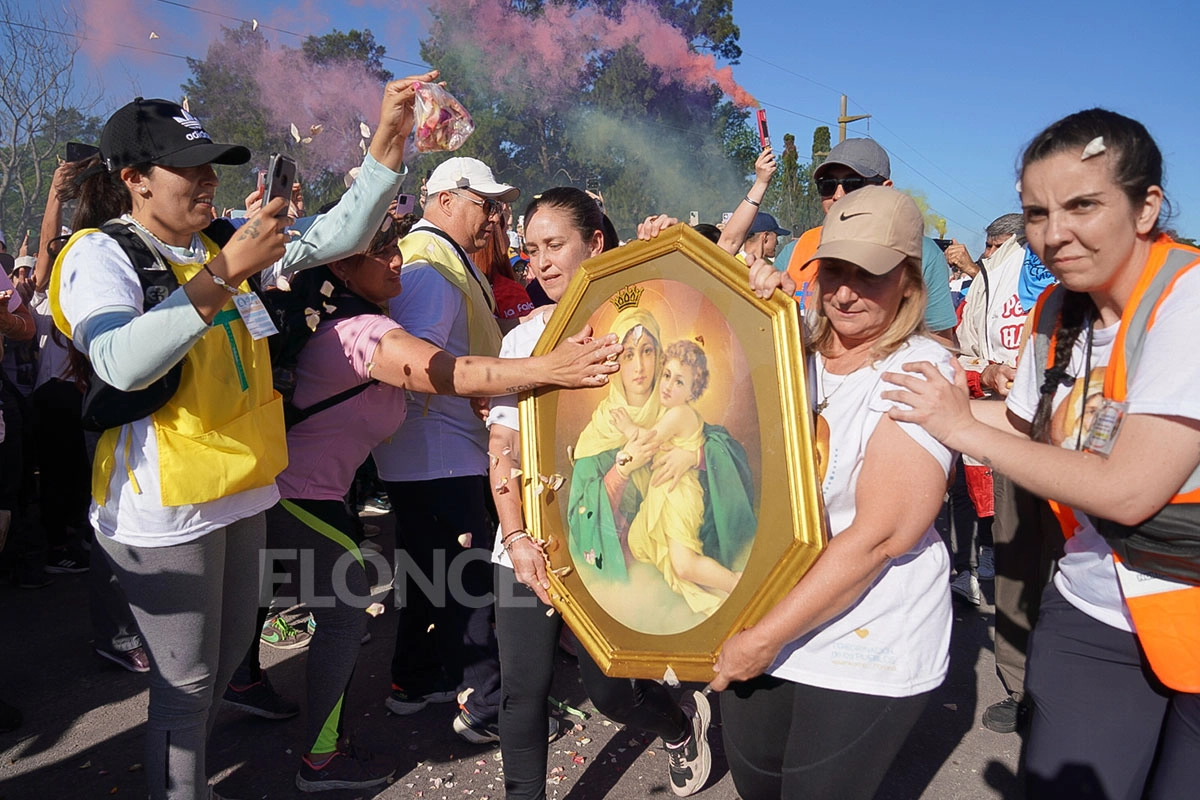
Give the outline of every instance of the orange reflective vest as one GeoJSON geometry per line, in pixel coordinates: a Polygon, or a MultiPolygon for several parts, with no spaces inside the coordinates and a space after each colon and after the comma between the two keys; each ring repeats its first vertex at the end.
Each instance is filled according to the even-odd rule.
{"type": "MultiPolygon", "coordinates": [[[[1161,511],[1135,526],[1123,526],[1109,520],[1095,519],[1097,529],[1113,549],[1123,594],[1143,650],[1156,675],[1166,685],[1181,692],[1200,693],[1200,465],[1161,511]]],[[[1179,245],[1163,235],[1153,244],[1149,258],[1125,308],[1105,373],[1104,398],[1119,402],[1126,401],[1129,376],[1136,371],[1149,330],[1153,327],[1159,307],[1183,275],[1200,265],[1200,250],[1179,245]]],[[[1043,292],[1034,310],[1034,353],[1038,364],[1051,367],[1064,292],[1056,285],[1043,292]]],[[[1050,504],[1066,537],[1072,536],[1080,525],[1073,510],[1052,500],[1050,504]]]]}

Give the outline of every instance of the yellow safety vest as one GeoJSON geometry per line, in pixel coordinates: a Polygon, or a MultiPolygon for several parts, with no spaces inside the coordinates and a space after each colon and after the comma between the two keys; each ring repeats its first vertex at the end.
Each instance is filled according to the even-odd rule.
{"type": "MultiPolygon", "coordinates": [[[[179,389],[166,404],[150,416],[157,442],[162,505],[167,507],[204,503],[271,484],[288,464],[282,399],[273,387],[267,339],[253,340],[231,299],[201,339],[185,355],[179,389]]],[[[117,446],[121,427],[103,432],[93,465],[92,494],[98,504],[105,505],[113,471],[118,468],[117,446]]],[[[76,231],[55,261],[49,287],[49,303],[56,326],[70,338],[71,326],[61,310],[61,268],[65,255],[85,236],[102,233],[95,228],[76,231]]],[[[181,287],[203,268],[201,264],[178,264],[167,261],[181,287]]],[[[130,440],[127,436],[122,461],[136,492],[140,490],[128,461],[130,440]]],[[[200,236],[207,252],[205,264],[215,258],[220,249],[204,235],[200,236]]]]}

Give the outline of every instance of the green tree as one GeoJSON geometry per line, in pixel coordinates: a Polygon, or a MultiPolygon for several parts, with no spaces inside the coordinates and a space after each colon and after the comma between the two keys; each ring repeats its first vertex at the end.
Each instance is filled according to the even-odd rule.
{"type": "MultiPolygon", "coordinates": [[[[221,37],[210,43],[204,59],[187,59],[192,76],[182,87],[191,112],[201,120],[214,141],[240,143],[250,148],[261,167],[266,167],[265,154],[287,147],[281,136],[269,136],[266,114],[262,104],[257,72],[269,45],[263,33],[247,22],[238,27],[222,29],[221,37]]],[[[244,198],[255,188],[256,178],[251,169],[219,167],[221,181],[214,201],[218,209],[242,207],[244,198]]]]}
{"type": "Polygon", "coordinates": [[[814,130],[811,160],[807,163],[800,163],[800,155],[795,145],[795,136],[788,132],[784,137],[784,148],[779,157],[779,168],[764,200],[764,207],[774,215],[784,228],[791,230],[797,236],[811,228],[822,224],[824,216],[819,194],[812,179],[812,173],[828,153],[829,128],[822,126],[814,130]]]}
{"type": "Polygon", "coordinates": [[[91,113],[99,98],[86,98],[73,78],[79,39],[56,32],[76,30],[79,21],[71,9],[39,7],[34,12],[9,0],[0,0],[0,58],[5,66],[0,71],[0,225],[6,233],[9,250],[15,253],[26,231],[32,231],[31,246],[36,244],[36,236],[59,157],[64,157],[66,141],[96,142],[100,121],[91,113]]]}
{"type": "Polygon", "coordinates": [[[370,74],[382,84],[394,79],[393,73],[383,67],[383,59],[386,54],[386,48],[377,43],[372,32],[368,29],[363,31],[353,30],[343,33],[335,29],[329,33],[319,37],[310,35],[302,42],[301,51],[306,59],[313,64],[359,62],[365,65],[370,74]]]}
{"type": "Polygon", "coordinates": [[[218,208],[241,208],[244,199],[255,187],[257,168],[265,167],[270,152],[286,153],[298,161],[306,202],[305,212],[311,213],[344,193],[344,167],[333,169],[330,164],[333,158],[358,162],[360,141],[359,122],[375,125],[376,83],[380,89],[392,74],[381,66],[386,49],[377,43],[369,30],[306,37],[300,48],[272,48],[261,31],[246,22],[236,28],[223,28],[221,37],[210,44],[204,59],[188,59],[192,76],[182,87],[192,112],[201,119],[214,140],[241,143],[250,148],[255,157],[249,167],[222,167],[216,201],[218,208]],[[351,114],[344,106],[345,98],[336,91],[316,91],[363,81],[370,86],[355,86],[371,97],[369,110],[351,114]],[[288,102],[295,108],[296,120],[273,119],[269,108],[279,92],[288,92],[288,102]],[[326,122],[324,133],[313,133],[309,118],[326,122]],[[329,87],[310,87],[302,84],[327,82],[329,87]],[[297,125],[296,135],[290,132],[290,125],[297,125]],[[318,136],[323,138],[316,144],[310,143],[318,136]]]}
{"type": "MultiPolygon", "coordinates": [[[[578,0],[572,3],[512,2],[513,18],[503,31],[479,30],[472,9],[451,3],[435,5],[430,33],[421,43],[421,58],[442,70],[442,76],[475,118],[476,132],[460,152],[480,158],[527,194],[556,184],[599,185],[608,213],[622,233],[629,236],[637,222],[648,213],[666,212],[683,217],[693,209],[712,222],[734,201],[758,151],[744,111],[727,102],[714,87],[690,88],[648,64],[635,41],[608,50],[585,41],[556,41],[559,52],[545,52],[534,45],[546,14],[570,8],[592,9],[615,19],[627,8],[615,0],[578,0]],[[560,58],[563,49],[582,56],[582,65],[560,58]]],[[[730,0],[661,0],[653,5],[687,39],[693,52],[709,52],[726,59],[740,55],[730,0]]]]}

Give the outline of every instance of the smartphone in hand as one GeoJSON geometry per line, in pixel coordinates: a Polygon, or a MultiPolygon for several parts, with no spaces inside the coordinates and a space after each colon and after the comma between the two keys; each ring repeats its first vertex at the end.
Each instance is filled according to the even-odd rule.
{"type": "Polygon", "coordinates": [[[271,157],[265,179],[264,193],[262,203],[264,207],[275,197],[282,197],[285,201],[283,209],[277,216],[284,217],[288,216],[288,202],[291,196],[292,187],[296,179],[297,171],[297,165],[294,159],[282,154],[274,153],[271,157]]]}

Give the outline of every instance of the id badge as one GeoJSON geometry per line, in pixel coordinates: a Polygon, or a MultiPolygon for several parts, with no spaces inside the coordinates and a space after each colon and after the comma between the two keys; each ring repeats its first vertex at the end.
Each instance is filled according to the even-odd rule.
{"type": "Polygon", "coordinates": [[[1096,412],[1092,423],[1082,444],[1082,449],[1107,458],[1111,453],[1127,411],[1127,403],[1104,398],[1096,412]]]}
{"type": "Polygon", "coordinates": [[[243,292],[233,298],[237,310],[253,339],[259,340],[279,332],[270,315],[258,294],[254,292],[243,292]]]}

